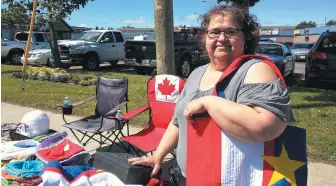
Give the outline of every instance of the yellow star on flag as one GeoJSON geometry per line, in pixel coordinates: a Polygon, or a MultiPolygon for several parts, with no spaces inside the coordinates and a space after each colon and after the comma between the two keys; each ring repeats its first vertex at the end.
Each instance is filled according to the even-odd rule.
{"type": "Polygon", "coordinates": [[[267,185],[272,185],[281,180],[284,178],[292,185],[290,186],[296,186],[295,171],[299,168],[306,164],[305,163],[305,162],[298,161],[289,159],[288,154],[285,148],[284,144],[283,143],[281,153],[279,157],[270,156],[266,156],[262,155],[262,158],[271,165],[274,169],[274,171],[272,175],[270,183],[267,185]]]}

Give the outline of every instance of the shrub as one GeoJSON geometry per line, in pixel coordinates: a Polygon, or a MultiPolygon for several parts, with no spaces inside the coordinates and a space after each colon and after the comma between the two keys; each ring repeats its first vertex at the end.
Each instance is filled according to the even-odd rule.
{"type": "Polygon", "coordinates": [[[23,74],[22,72],[14,72],[10,74],[9,77],[14,78],[22,78],[23,74]]]}
{"type": "Polygon", "coordinates": [[[68,83],[70,80],[71,79],[71,75],[67,73],[63,73],[59,72],[57,73],[52,73],[50,77],[50,80],[54,82],[68,83]]]}
{"type": "Polygon", "coordinates": [[[79,84],[82,86],[90,86],[90,81],[86,80],[81,80],[79,84]]]}
{"type": "MultiPolygon", "coordinates": [[[[72,83],[83,86],[88,86],[95,85],[96,83],[96,77],[92,76],[76,76],[75,72],[71,74],[66,71],[66,70],[58,68],[38,67],[29,67],[27,71],[26,78],[27,79],[44,81],[48,81],[64,83],[72,83]]],[[[22,78],[23,74],[22,72],[14,72],[10,74],[11,79],[12,78],[22,78]]]]}
{"type": "Polygon", "coordinates": [[[98,80],[95,79],[91,79],[90,82],[91,85],[96,85],[96,81],[98,80]]]}
{"type": "Polygon", "coordinates": [[[96,79],[92,76],[85,76],[84,75],[83,80],[86,80],[90,81],[92,79],[96,79]]]}

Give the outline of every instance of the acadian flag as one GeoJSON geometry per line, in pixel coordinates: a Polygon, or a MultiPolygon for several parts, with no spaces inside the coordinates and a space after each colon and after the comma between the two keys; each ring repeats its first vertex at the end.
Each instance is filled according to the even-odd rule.
{"type": "MultiPolygon", "coordinates": [[[[220,185],[255,186],[266,186],[270,185],[279,186],[303,186],[307,185],[307,172],[306,139],[306,133],[304,129],[288,125],[283,134],[274,140],[263,143],[248,143],[235,138],[221,130],[215,122],[210,118],[196,118],[194,125],[188,124],[187,129],[187,168],[186,175],[187,186],[216,186],[220,185]]],[[[261,59],[270,65],[284,83],[282,75],[274,63],[267,58],[255,55],[246,55],[235,60],[223,74],[219,82],[220,82],[237,69],[240,63],[247,58],[257,58],[261,59]]],[[[217,97],[217,89],[213,92],[217,97]]]]}

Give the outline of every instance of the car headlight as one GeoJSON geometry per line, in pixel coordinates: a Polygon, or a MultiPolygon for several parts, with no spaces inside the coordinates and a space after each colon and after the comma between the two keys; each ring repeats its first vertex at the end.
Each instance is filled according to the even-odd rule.
{"type": "Polygon", "coordinates": [[[70,47],[70,52],[73,53],[84,53],[85,51],[85,46],[79,46],[81,47],[71,48],[70,47]]]}
{"type": "Polygon", "coordinates": [[[36,54],[32,55],[32,57],[37,58],[42,57],[42,54],[36,54]]]}

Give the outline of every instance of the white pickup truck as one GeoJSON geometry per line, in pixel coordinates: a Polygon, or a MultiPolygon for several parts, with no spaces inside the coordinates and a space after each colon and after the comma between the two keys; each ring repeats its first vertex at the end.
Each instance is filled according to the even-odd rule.
{"type": "MultiPolygon", "coordinates": [[[[94,70],[99,68],[100,63],[108,61],[112,65],[116,65],[119,60],[124,60],[125,56],[124,50],[124,46],[125,40],[123,35],[120,31],[114,30],[91,30],[85,32],[81,37],[76,40],[60,41],[58,43],[60,51],[61,65],[63,67],[67,67],[81,65],[85,69],[90,70],[94,70]]],[[[54,63],[54,60],[51,56],[50,63],[54,63]]]]}
{"type": "MultiPolygon", "coordinates": [[[[28,37],[29,32],[16,32],[15,36],[13,41],[7,40],[1,40],[1,58],[3,58],[7,59],[5,60],[14,64],[20,64],[21,62],[21,58],[25,52],[27,43],[28,37]]],[[[49,45],[47,34],[43,32],[33,32],[32,38],[31,40],[30,51],[38,49],[50,49],[50,43],[49,45]]]]}

